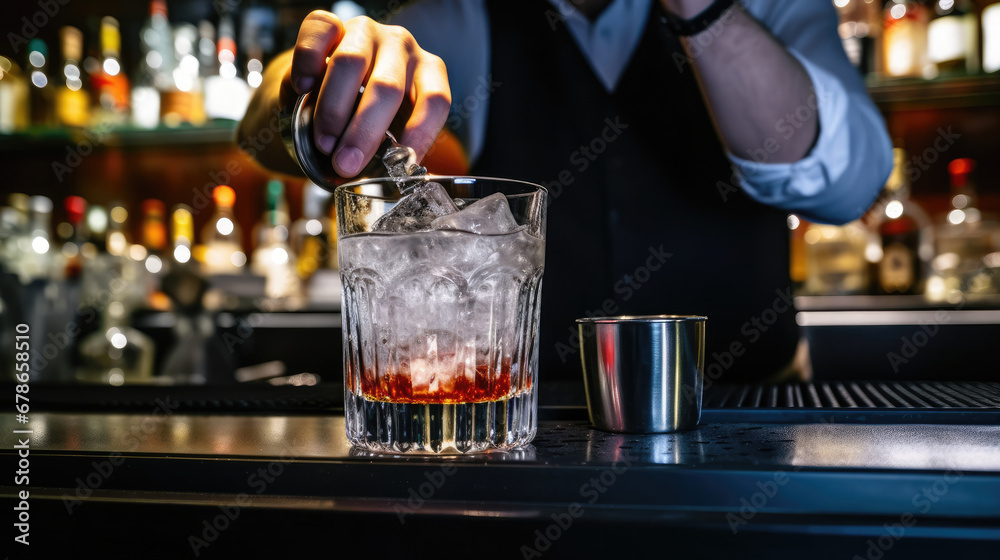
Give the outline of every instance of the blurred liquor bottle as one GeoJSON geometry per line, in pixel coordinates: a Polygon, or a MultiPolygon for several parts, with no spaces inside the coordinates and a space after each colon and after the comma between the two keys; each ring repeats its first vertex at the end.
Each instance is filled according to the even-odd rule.
{"type": "Polygon", "coordinates": [[[161,99],[161,91],[168,89],[168,84],[172,77],[172,33],[167,17],[165,1],[153,0],[150,4],[150,14],[140,30],[140,47],[141,55],[138,67],[134,74],[135,83],[131,93],[131,121],[133,125],[142,128],[154,128],[159,124],[161,99]]]}
{"type": "Polygon", "coordinates": [[[26,129],[29,124],[29,91],[28,80],[22,73],[18,65],[13,61],[0,55],[0,133],[12,133],[26,129]]]}
{"type": "MultiPolygon", "coordinates": [[[[66,259],[65,278],[72,280],[79,279],[83,269],[84,250],[87,240],[86,214],[87,204],[86,200],[78,196],[69,196],[64,201],[64,208],[67,219],[65,230],[57,232],[64,241],[61,250],[66,259]]],[[[61,224],[59,229],[63,229],[61,224]]]]}
{"type": "Polygon", "coordinates": [[[982,14],[983,60],[983,69],[987,72],[993,72],[1000,71],[1000,2],[993,2],[984,7],[982,14]]]}
{"type": "Polygon", "coordinates": [[[937,75],[961,75],[978,72],[980,67],[978,25],[974,8],[970,0],[934,0],[927,31],[928,35],[927,44],[929,61],[934,65],[937,75]]]}
{"type": "Polygon", "coordinates": [[[44,41],[36,38],[30,41],[28,47],[28,64],[31,87],[30,94],[31,126],[50,127],[57,125],[55,110],[55,86],[51,81],[49,71],[49,51],[44,41]]]}
{"type": "Polygon", "coordinates": [[[937,255],[934,262],[934,272],[941,280],[935,284],[935,299],[954,300],[959,294],[982,293],[993,293],[996,289],[989,278],[991,261],[997,259],[993,255],[1000,250],[1000,226],[993,215],[983,213],[978,206],[978,199],[972,175],[975,169],[975,161],[970,159],[956,159],[949,164],[951,188],[951,210],[936,221],[937,255]]]}
{"type": "Polygon", "coordinates": [[[147,304],[150,308],[162,310],[169,309],[170,302],[161,290],[162,279],[168,271],[170,260],[168,249],[168,235],[166,221],[166,208],[162,201],[154,199],[147,199],[142,204],[143,217],[142,226],[142,244],[147,252],[143,263],[147,274],[147,304]]]}
{"type": "Polygon", "coordinates": [[[218,31],[217,56],[219,64],[217,73],[205,78],[205,95],[204,108],[206,116],[211,119],[233,120],[237,121],[243,118],[250,98],[250,89],[246,81],[239,77],[237,67],[237,55],[234,25],[230,14],[224,14],[220,20],[218,31]]]}
{"type": "Polygon", "coordinates": [[[130,99],[130,87],[128,78],[122,70],[121,59],[121,35],[118,21],[112,17],[103,17],[100,23],[100,35],[101,55],[100,64],[91,75],[91,90],[93,98],[93,120],[95,124],[124,124],[128,118],[130,99]]]}
{"type": "Polygon", "coordinates": [[[808,226],[804,234],[807,275],[805,289],[808,294],[817,295],[855,295],[867,293],[869,284],[869,267],[865,252],[869,242],[869,232],[858,220],[842,226],[837,226],[813,223],[808,226]]]}
{"type": "Polygon", "coordinates": [[[80,366],[75,377],[79,382],[88,383],[109,384],[115,386],[126,384],[147,382],[152,376],[154,355],[154,343],[148,336],[130,326],[129,321],[132,310],[122,295],[114,290],[110,290],[110,299],[106,306],[100,310],[101,322],[100,327],[81,341],[79,347],[80,366]]]}
{"type": "Polygon", "coordinates": [[[171,215],[171,228],[173,265],[186,265],[191,262],[193,256],[194,236],[193,215],[189,208],[185,205],[177,205],[174,209],[171,215]]]}
{"type": "Polygon", "coordinates": [[[80,65],[83,37],[82,33],[78,28],[67,26],[60,29],[60,34],[63,58],[62,79],[56,92],[56,112],[58,123],[64,126],[83,127],[88,125],[90,120],[90,108],[89,97],[85,89],[80,65]]]}
{"type": "Polygon", "coordinates": [[[804,236],[810,224],[802,220],[798,215],[790,214],[787,218],[787,224],[789,229],[790,239],[790,263],[789,272],[793,287],[796,293],[802,292],[805,288],[806,283],[808,279],[808,267],[806,253],[806,245],[804,236]]]}
{"type": "Polygon", "coordinates": [[[928,10],[922,3],[915,0],[887,0],[884,5],[883,28],[884,45],[883,49],[885,73],[891,77],[924,77],[926,72],[933,70],[928,61],[927,54],[927,38],[928,10]]]}
{"type": "Polygon", "coordinates": [[[851,63],[864,75],[881,72],[881,57],[878,51],[881,47],[882,21],[881,3],[873,0],[836,0],[835,4],[840,20],[838,31],[843,43],[844,49],[851,63]]]}
{"type": "Polygon", "coordinates": [[[215,213],[202,230],[202,242],[205,247],[205,254],[203,268],[204,273],[208,275],[225,274],[239,274],[248,259],[242,249],[242,231],[238,224],[233,210],[236,197],[235,192],[230,186],[220,185],[215,187],[212,194],[216,207],[215,213]]]}
{"type": "Polygon", "coordinates": [[[173,25],[174,58],[177,64],[173,71],[173,89],[162,101],[168,106],[161,110],[165,123],[169,126],[175,126],[180,123],[201,124],[205,121],[204,106],[204,86],[200,71],[200,65],[197,53],[198,32],[197,27],[189,23],[182,23],[173,25]]]}
{"type": "MultiPolygon", "coordinates": [[[[150,5],[150,17],[141,30],[141,43],[150,77],[142,79],[147,83],[151,80],[159,95],[159,121],[166,126],[175,127],[184,124],[201,124],[205,121],[198,72],[198,60],[193,56],[193,46],[196,41],[197,31],[191,32],[190,24],[182,24],[172,29],[168,19],[166,2],[162,0],[151,0],[150,5]]],[[[148,127],[151,121],[151,108],[156,104],[150,91],[143,89],[143,95],[151,102],[143,111],[142,124],[148,127]]]]}
{"type": "Polygon", "coordinates": [[[303,187],[303,216],[292,225],[291,244],[294,253],[298,255],[297,268],[300,279],[307,280],[319,269],[337,269],[336,236],[336,226],[327,216],[327,209],[330,203],[330,193],[308,180],[303,187]]]}
{"type": "Polygon", "coordinates": [[[277,24],[277,18],[274,8],[255,3],[241,10],[240,41],[240,46],[247,59],[246,70],[246,83],[252,88],[257,88],[262,82],[262,75],[265,57],[270,56],[275,50],[275,28],[277,24]]]}
{"type": "MultiPolygon", "coordinates": [[[[79,346],[80,364],[76,377],[79,382],[119,385],[146,381],[152,376],[154,345],[151,338],[130,326],[131,312],[143,302],[142,265],[130,257],[126,232],[127,211],[122,206],[114,206],[110,212],[104,214],[105,239],[98,254],[86,261],[82,302],[91,306],[100,314],[101,324],[97,330],[82,339],[79,346]]],[[[100,219],[94,217],[104,210],[99,206],[92,206],[88,213],[88,225],[100,219]]]]}
{"type": "Polygon", "coordinates": [[[288,298],[300,295],[301,286],[296,268],[296,256],[290,245],[290,221],[287,203],[284,196],[284,186],[281,180],[273,179],[267,183],[267,209],[262,219],[257,225],[253,236],[258,242],[252,256],[251,268],[253,273],[265,277],[265,294],[271,298],[288,298]]]}
{"type": "Polygon", "coordinates": [[[910,197],[910,183],[907,171],[906,151],[900,147],[893,150],[894,168],[884,188],[882,202],[875,206],[874,227],[880,238],[881,258],[874,259],[877,263],[873,292],[879,294],[918,294],[923,293],[931,259],[934,253],[933,232],[929,217],[910,197]]]}
{"type": "Polygon", "coordinates": [[[194,246],[194,225],[192,211],[185,205],[177,205],[172,212],[173,262],[169,273],[163,277],[162,287],[164,293],[168,296],[175,314],[174,334],[175,344],[167,353],[164,362],[162,376],[179,383],[204,383],[206,374],[204,353],[206,342],[212,332],[212,321],[204,315],[203,298],[209,285],[198,269],[197,263],[192,257],[194,246]]]}

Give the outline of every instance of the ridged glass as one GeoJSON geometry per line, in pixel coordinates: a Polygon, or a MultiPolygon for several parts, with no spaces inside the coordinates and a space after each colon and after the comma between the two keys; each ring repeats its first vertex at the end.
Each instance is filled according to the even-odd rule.
{"type": "Polygon", "coordinates": [[[504,194],[519,228],[511,233],[488,235],[448,230],[402,233],[371,233],[371,226],[400,196],[391,179],[368,180],[345,185],[337,189],[338,251],[343,289],[343,322],[346,425],[348,438],[357,447],[381,453],[468,453],[512,449],[529,443],[536,433],[538,328],[544,255],[545,189],[528,183],[496,179],[461,177],[432,177],[454,197],[467,204],[496,192],[504,194]]]}

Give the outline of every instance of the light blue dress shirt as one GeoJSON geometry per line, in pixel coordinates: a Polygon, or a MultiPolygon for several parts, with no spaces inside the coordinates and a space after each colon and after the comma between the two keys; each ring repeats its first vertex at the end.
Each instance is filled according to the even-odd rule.
{"type": "MultiPolygon", "coordinates": [[[[776,37],[801,63],[813,82],[817,101],[800,108],[797,115],[776,122],[771,138],[762,139],[761,147],[744,154],[728,154],[743,190],[756,201],[799,214],[816,222],[843,223],[857,218],[872,204],[892,170],[892,148],[883,119],[869,97],[862,79],[845,55],[837,30],[837,14],[830,0],[742,0],[743,7],[776,37]],[[790,164],[767,162],[767,147],[791,137],[799,120],[818,110],[819,136],[811,152],[801,160],[790,164]]],[[[383,22],[401,25],[410,30],[422,48],[441,57],[447,65],[452,95],[452,109],[448,124],[463,143],[472,163],[479,157],[485,140],[490,90],[498,86],[491,81],[489,22],[484,0],[426,0],[385,18],[383,22]]],[[[549,22],[566,26],[605,88],[612,92],[626,68],[646,25],[652,0],[614,0],[593,23],[574,10],[569,0],[550,0],[549,22]]]]}

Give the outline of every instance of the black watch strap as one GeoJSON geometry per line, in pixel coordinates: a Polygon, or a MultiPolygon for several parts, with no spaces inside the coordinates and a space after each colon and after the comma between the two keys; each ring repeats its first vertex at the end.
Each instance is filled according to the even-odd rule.
{"type": "Polygon", "coordinates": [[[687,20],[681,18],[669,11],[666,12],[665,22],[674,34],[682,37],[693,36],[707,29],[714,23],[731,7],[735,4],[736,0],[715,0],[711,5],[698,15],[691,19],[687,20]]]}

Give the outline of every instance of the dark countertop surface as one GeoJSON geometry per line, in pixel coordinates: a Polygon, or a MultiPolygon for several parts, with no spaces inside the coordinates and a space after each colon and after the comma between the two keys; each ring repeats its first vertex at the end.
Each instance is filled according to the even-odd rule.
{"type": "MultiPolygon", "coordinates": [[[[811,557],[866,558],[866,547],[900,524],[908,538],[884,540],[900,559],[957,550],[971,559],[1000,545],[1000,426],[951,424],[770,423],[720,422],[710,412],[696,430],[676,434],[630,435],[594,431],[584,419],[542,421],[533,444],[516,452],[457,457],[375,456],[349,447],[341,415],[221,415],[166,413],[170,400],[146,413],[32,413],[28,425],[17,424],[12,413],[0,418],[2,430],[31,429],[31,509],[45,523],[36,536],[41,542],[67,544],[59,536],[105,531],[110,523],[121,530],[115,544],[122,551],[151,550],[154,557],[200,557],[202,552],[289,552],[288,541],[259,544],[254,538],[267,531],[290,531],[301,545],[332,539],[357,545],[374,542],[399,553],[422,535],[452,527],[463,532],[456,542],[476,542],[472,534],[495,534],[486,557],[575,557],[621,554],[620,537],[628,540],[632,557],[642,557],[666,537],[674,549],[706,557],[792,557],[808,547],[811,557]],[[216,542],[204,520],[227,526],[216,542]],[[561,522],[590,529],[551,528],[561,522]],[[761,556],[744,552],[764,547],[770,552],[761,556]],[[227,510],[240,519],[217,520],[227,510]],[[558,539],[539,539],[546,529],[558,539]],[[166,543],[151,548],[150,538],[166,543]]],[[[1,486],[0,497],[11,498],[19,487],[1,486]]],[[[13,461],[13,444],[1,451],[13,461]]]]}

